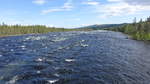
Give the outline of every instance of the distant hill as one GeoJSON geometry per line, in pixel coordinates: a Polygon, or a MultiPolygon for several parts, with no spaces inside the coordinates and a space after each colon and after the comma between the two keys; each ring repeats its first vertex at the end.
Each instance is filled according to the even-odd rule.
{"type": "Polygon", "coordinates": [[[100,25],[100,24],[93,25],[82,27],[78,28],[80,29],[84,29],[82,28],[87,29],[97,30],[101,29],[110,28],[119,27],[125,25],[127,23],[122,23],[124,24],[104,24],[100,25]]]}

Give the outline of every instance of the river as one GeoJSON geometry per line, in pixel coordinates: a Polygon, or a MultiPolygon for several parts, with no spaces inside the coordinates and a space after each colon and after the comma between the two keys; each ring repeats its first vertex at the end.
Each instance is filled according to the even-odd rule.
{"type": "Polygon", "coordinates": [[[150,44],[147,42],[138,41],[126,38],[128,36],[121,33],[108,31],[102,31],[92,31],[86,32],[82,31],[74,32],[55,32],[46,34],[28,35],[17,36],[5,37],[0,38],[0,84],[149,84],[150,82],[150,44]]]}

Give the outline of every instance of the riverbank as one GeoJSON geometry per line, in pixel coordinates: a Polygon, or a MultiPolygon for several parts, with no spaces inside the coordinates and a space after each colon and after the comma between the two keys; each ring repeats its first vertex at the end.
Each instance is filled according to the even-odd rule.
{"type": "MultiPolygon", "coordinates": [[[[30,33],[31,34],[20,34],[12,35],[8,35],[0,36],[0,38],[5,37],[17,36],[26,35],[36,35],[36,33],[30,33]]],[[[39,33],[37,33],[37,34],[41,34],[39,33]]]]}
{"type": "MultiPolygon", "coordinates": [[[[129,36],[128,37],[128,38],[141,41],[150,41],[150,34],[148,33],[149,34],[138,32],[131,34],[124,32],[121,33],[123,33],[129,36]]],[[[121,32],[122,31],[115,31],[117,32],[121,32]]],[[[110,30],[113,31],[115,30],[110,30]]]]}
{"type": "Polygon", "coordinates": [[[68,29],[62,28],[48,27],[41,25],[35,25],[29,26],[15,25],[0,25],[0,37],[15,36],[21,35],[32,34],[41,34],[51,32],[59,32],[74,31],[83,31],[80,29],[81,30],[77,29],[68,29]]]}
{"type": "Polygon", "coordinates": [[[116,28],[117,27],[111,28],[107,29],[109,28],[107,28],[103,30],[108,30],[112,31],[121,32],[126,34],[130,36],[131,36],[132,39],[146,41],[150,41],[150,22],[144,21],[145,22],[141,21],[139,23],[127,24],[124,25],[116,28]]]}

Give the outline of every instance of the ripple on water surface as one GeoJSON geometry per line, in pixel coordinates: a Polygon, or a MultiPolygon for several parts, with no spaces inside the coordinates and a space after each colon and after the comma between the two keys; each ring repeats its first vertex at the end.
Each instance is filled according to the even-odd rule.
{"type": "Polygon", "coordinates": [[[143,42],[135,41],[130,39],[126,39],[126,35],[120,33],[104,31],[97,31],[85,32],[66,32],[50,33],[42,35],[29,35],[4,38],[0,41],[0,84],[149,84],[150,80],[150,61],[149,63],[150,57],[150,45],[143,42]]]}

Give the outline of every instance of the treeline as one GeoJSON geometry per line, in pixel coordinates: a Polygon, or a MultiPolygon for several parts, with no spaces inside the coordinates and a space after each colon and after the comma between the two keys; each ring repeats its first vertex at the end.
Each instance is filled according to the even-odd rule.
{"type": "Polygon", "coordinates": [[[133,23],[131,24],[126,24],[122,26],[115,28],[108,29],[106,30],[110,30],[122,32],[130,35],[133,39],[140,40],[150,40],[150,16],[149,19],[148,17],[146,21],[142,21],[142,20],[141,18],[140,22],[136,22],[136,18],[135,18],[133,23]]]}
{"type": "Polygon", "coordinates": [[[15,25],[7,25],[3,23],[3,24],[0,25],[0,36],[6,36],[15,35],[30,34],[45,33],[52,32],[56,32],[71,31],[76,31],[76,29],[69,29],[59,28],[51,27],[47,27],[43,25],[35,25],[29,26],[15,25]]]}

